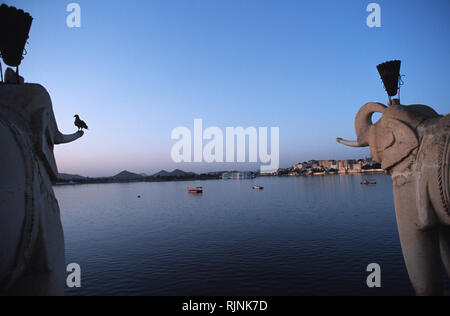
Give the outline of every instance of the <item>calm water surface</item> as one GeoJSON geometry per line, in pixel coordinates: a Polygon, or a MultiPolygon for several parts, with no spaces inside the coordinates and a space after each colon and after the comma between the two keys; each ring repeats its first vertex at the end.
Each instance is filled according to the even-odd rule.
{"type": "Polygon", "coordinates": [[[339,176],[284,178],[259,178],[254,180],[112,184],[66,186],[54,187],[60,204],[66,240],[67,263],[78,262],[82,268],[82,289],[67,289],[66,295],[336,295],[354,294],[358,295],[413,294],[403,262],[394,213],[391,178],[384,175],[373,176],[379,183],[375,186],[361,186],[362,176],[339,176]],[[382,289],[368,289],[366,285],[366,266],[372,262],[382,266],[382,289]],[[189,195],[186,189],[188,185],[202,185],[205,191],[203,195],[189,195]],[[252,191],[252,185],[263,185],[264,191],[252,191]]]}

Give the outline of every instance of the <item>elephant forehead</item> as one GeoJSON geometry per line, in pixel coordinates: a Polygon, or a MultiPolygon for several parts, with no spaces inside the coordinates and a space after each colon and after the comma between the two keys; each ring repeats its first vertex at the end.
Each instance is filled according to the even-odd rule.
{"type": "Polygon", "coordinates": [[[383,117],[387,119],[394,119],[399,120],[409,125],[413,128],[417,128],[423,121],[429,118],[428,116],[424,116],[423,111],[417,110],[416,106],[411,106],[395,105],[386,109],[384,113],[383,117]]]}
{"type": "Polygon", "coordinates": [[[0,103],[4,104],[10,107],[24,111],[30,115],[34,113],[39,110],[46,109],[51,109],[52,105],[50,96],[46,89],[42,86],[38,84],[28,84],[16,85],[8,84],[0,85],[0,103]]]}

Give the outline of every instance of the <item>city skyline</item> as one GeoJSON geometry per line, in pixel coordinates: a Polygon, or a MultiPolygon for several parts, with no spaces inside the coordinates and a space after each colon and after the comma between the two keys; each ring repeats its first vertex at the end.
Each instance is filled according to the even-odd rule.
{"type": "Polygon", "coordinates": [[[126,170],[149,173],[161,170],[181,169],[188,171],[248,170],[257,169],[260,164],[215,164],[197,163],[175,164],[170,159],[171,131],[178,126],[191,126],[194,119],[202,118],[207,126],[263,126],[280,128],[280,168],[288,167],[300,161],[315,159],[344,159],[369,156],[369,149],[350,149],[335,143],[336,136],[355,138],[353,115],[365,103],[371,101],[386,103],[387,97],[376,69],[376,64],[393,59],[402,59],[402,74],[406,75],[402,93],[402,104],[422,103],[433,106],[439,113],[448,113],[450,92],[446,86],[446,74],[450,71],[449,42],[444,40],[450,25],[446,15],[450,8],[448,1],[410,1],[406,4],[402,2],[380,1],[382,28],[369,28],[366,24],[368,1],[318,1],[313,3],[294,1],[230,1],[226,2],[130,1],[127,5],[105,1],[78,1],[82,10],[82,28],[68,28],[66,22],[68,1],[3,1],[25,10],[35,17],[21,71],[27,82],[36,82],[45,86],[52,97],[55,113],[60,129],[65,132],[75,131],[72,116],[78,113],[92,128],[73,146],[61,146],[55,150],[60,172],[90,176],[106,176],[126,170]]]}

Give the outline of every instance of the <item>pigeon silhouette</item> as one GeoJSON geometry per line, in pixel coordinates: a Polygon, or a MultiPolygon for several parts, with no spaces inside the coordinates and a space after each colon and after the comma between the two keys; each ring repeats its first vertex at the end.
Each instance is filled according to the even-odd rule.
{"type": "Polygon", "coordinates": [[[80,119],[79,115],[75,115],[74,118],[75,118],[75,122],[74,123],[76,127],[77,127],[79,131],[82,131],[84,129],[88,130],[89,129],[86,123],[80,119]]]}

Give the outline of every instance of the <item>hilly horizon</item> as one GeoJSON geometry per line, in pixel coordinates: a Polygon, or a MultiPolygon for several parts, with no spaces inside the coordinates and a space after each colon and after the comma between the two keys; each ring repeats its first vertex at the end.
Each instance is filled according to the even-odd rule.
{"type": "Polygon", "coordinates": [[[67,181],[71,181],[89,179],[104,179],[127,180],[132,180],[144,178],[149,177],[180,177],[188,175],[197,175],[193,172],[186,172],[180,169],[176,169],[170,172],[165,170],[162,170],[150,176],[145,173],[137,173],[131,172],[127,170],[122,171],[117,174],[112,176],[100,177],[91,177],[71,174],[65,173],[59,173],[58,180],[67,181]]]}
{"type": "Polygon", "coordinates": [[[177,177],[189,175],[196,175],[196,173],[190,172],[186,172],[182,170],[178,169],[176,169],[171,172],[169,172],[165,170],[163,170],[151,176],[154,177],[177,177]]]}

